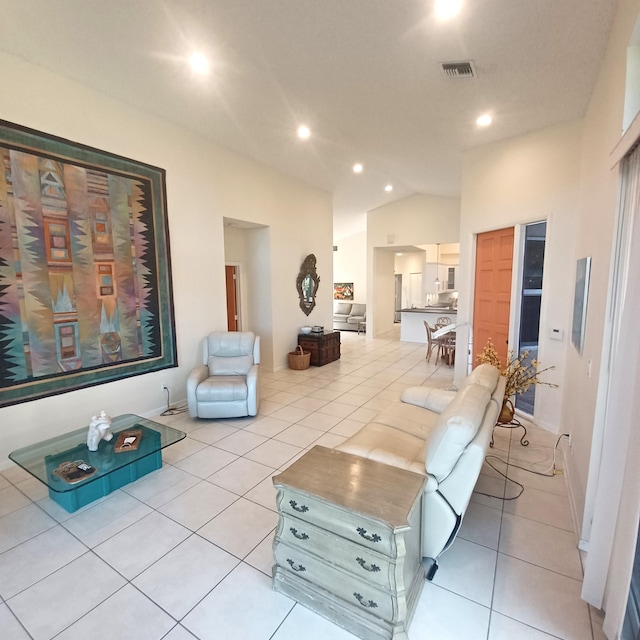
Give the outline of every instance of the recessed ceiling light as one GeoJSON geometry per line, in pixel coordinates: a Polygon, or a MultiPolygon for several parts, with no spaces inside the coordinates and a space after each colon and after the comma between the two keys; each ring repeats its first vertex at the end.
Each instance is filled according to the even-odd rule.
{"type": "Polygon", "coordinates": [[[311,136],[311,132],[308,126],[304,125],[300,125],[297,130],[297,134],[299,138],[303,139],[307,139],[311,136]]]}
{"type": "Polygon", "coordinates": [[[207,73],[210,65],[209,61],[204,54],[196,52],[197,53],[193,53],[189,59],[189,63],[192,70],[196,73],[203,75],[207,73]]]}
{"type": "Polygon", "coordinates": [[[437,18],[441,20],[447,20],[456,16],[462,8],[462,0],[436,0],[435,5],[435,13],[437,18]]]}
{"type": "Polygon", "coordinates": [[[362,173],[363,169],[363,165],[360,163],[355,163],[353,167],[353,172],[356,173],[362,173]]]}
{"type": "Polygon", "coordinates": [[[403,254],[399,252],[395,254],[397,255],[395,256],[401,257],[403,254]]]}
{"type": "Polygon", "coordinates": [[[489,126],[492,122],[492,118],[490,114],[484,114],[480,116],[479,116],[476,121],[477,125],[483,127],[489,126]]]}
{"type": "Polygon", "coordinates": [[[387,184],[384,189],[386,193],[387,192],[391,192],[393,190],[393,186],[391,184],[387,184]]]}

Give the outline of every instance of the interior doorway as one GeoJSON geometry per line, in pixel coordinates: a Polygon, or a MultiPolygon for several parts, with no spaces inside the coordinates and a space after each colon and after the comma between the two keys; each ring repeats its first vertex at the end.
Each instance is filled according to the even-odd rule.
{"type": "Polygon", "coordinates": [[[227,308],[227,315],[228,331],[239,331],[239,307],[238,302],[239,298],[238,291],[238,268],[234,265],[225,265],[226,294],[227,308]]]}
{"type": "Polygon", "coordinates": [[[402,298],[402,274],[395,274],[395,307],[394,322],[398,324],[401,320],[402,298]]]}
{"type": "Polygon", "coordinates": [[[502,363],[508,358],[508,347],[514,241],[514,226],[504,229],[478,234],[476,244],[476,260],[473,323],[474,340],[473,367],[477,362],[476,357],[483,349],[490,338],[502,363]]]}

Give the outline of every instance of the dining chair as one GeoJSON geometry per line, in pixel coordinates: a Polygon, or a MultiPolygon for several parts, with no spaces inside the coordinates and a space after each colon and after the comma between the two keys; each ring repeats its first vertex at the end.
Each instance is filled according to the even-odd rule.
{"type": "Polygon", "coordinates": [[[435,347],[437,347],[436,363],[440,355],[440,350],[441,348],[439,340],[434,339],[432,335],[435,330],[435,327],[431,327],[427,321],[424,321],[425,328],[427,336],[427,346],[426,357],[427,361],[429,361],[435,347]]]}
{"type": "Polygon", "coordinates": [[[447,363],[448,366],[452,366],[455,360],[456,338],[456,333],[453,331],[438,338],[439,344],[443,357],[447,363]]]}

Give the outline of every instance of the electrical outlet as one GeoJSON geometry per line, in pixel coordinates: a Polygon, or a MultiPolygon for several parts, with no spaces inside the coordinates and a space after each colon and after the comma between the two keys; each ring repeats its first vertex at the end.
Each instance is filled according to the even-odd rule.
{"type": "Polygon", "coordinates": [[[162,383],[161,381],[161,390],[163,391],[167,390],[168,392],[168,387],[167,383],[163,381],[162,383]]]}

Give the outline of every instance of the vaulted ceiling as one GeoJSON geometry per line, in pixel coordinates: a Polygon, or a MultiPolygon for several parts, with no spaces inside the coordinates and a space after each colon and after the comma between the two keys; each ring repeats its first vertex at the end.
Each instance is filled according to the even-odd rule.
{"type": "Polygon", "coordinates": [[[431,0],[0,0],[0,49],[57,72],[139,108],[186,127],[214,141],[333,193],[336,237],[347,235],[360,226],[365,211],[413,193],[459,195],[462,152],[467,149],[583,116],[604,51],[617,0],[464,0],[459,16],[443,23],[435,18],[431,0]],[[440,62],[473,61],[474,78],[449,78],[442,73],[440,62]],[[189,70],[187,60],[194,50],[206,54],[211,62],[209,73],[198,77],[189,70]],[[313,135],[305,142],[296,138],[296,129],[302,121],[310,127],[313,135]],[[480,129],[474,120],[484,111],[493,114],[493,125],[480,129]],[[356,161],[365,165],[359,176],[351,170],[356,161]]]}

